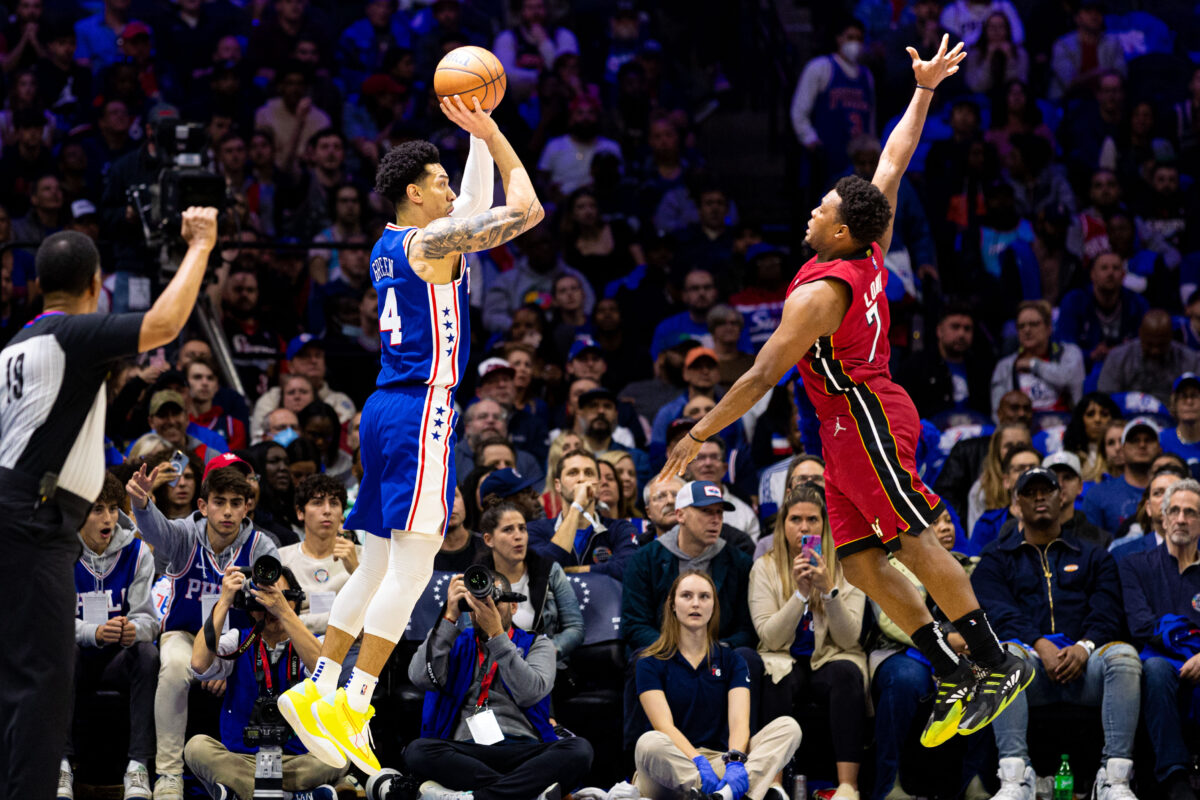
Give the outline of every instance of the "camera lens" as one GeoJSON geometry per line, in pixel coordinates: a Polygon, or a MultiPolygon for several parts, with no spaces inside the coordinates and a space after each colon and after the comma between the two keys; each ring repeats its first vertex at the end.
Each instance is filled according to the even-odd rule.
{"type": "Polygon", "coordinates": [[[265,553],[257,559],[253,565],[252,580],[258,586],[273,586],[279,579],[282,567],[278,559],[265,553]]]}
{"type": "Polygon", "coordinates": [[[480,565],[472,565],[464,572],[464,582],[469,592],[476,597],[481,599],[489,596],[492,592],[494,580],[490,570],[480,565]]]}

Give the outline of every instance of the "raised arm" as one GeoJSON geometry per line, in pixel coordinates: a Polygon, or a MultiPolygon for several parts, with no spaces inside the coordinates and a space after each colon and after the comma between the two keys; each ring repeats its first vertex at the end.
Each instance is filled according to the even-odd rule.
{"type": "Polygon", "coordinates": [[[528,173],[508,141],[488,114],[483,111],[475,98],[475,110],[468,110],[460,97],[442,99],[442,109],[446,116],[472,135],[486,142],[488,150],[500,172],[505,192],[505,204],[464,219],[448,217],[435,220],[415,236],[410,246],[410,259],[453,267],[450,260],[462,253],[484,251],[509,241],[543,220],[544,213],[528,173]]]}
{"type": "Polygon", "coordinates": [[[761,348],[751,368],[738,379],[715,407],[696,423],[688,435],[679,440],[656,480],[663,480],[677,475],[682,476],[685,468],[696,457],[703,441],[717,434],[740,418],[769,391],[775,387],[785,372],[798,362],[819,337],[830,334],[837,329],[850,305],[850,289],[845,283],[831,278],[800,286],[786,300],[780,325],[761,348]]]}
{"type": "Polygon", "coordinates": [[[190,317],[206,270],[209,256],[217,240],[217,209],[192,207],[183,212],[181,235],[188,244],[188,248],[176,274],[143,318],[138,344],[140,353],[168,344],[178,336],[190,317]]]}
{"type": "MultiPolygon", "coordinates": [[[[919,142],[933,95],[933,91],[942,80],[958,71],[959,65],[966,56],[962,41],[947,53],[948,35],[944,35],[938,52],[928,61],[922,61],[914,48],[908,47],[917,86],[905,113],[890,135],[882,152],[872,183],[882,191],[888,200],[894,221],[899,185],[919,142]]],[[[878,242],[883,253],[888,251],[892,237],[892,224],[878,242]]]]}

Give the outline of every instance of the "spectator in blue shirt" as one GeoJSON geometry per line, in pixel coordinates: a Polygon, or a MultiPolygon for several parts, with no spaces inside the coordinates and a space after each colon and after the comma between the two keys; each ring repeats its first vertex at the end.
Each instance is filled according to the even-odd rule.
{"type": "Polygon", "coordinates": [[[1177,423],[1175,427],[1167,429],[1160,434],[1159,439],[1163,451],[1176,454],[1186,460],[1194,478],[1200,470],[1200,376],[1190,371],[1179,376],[1173,383],[1169,406],[1172,416],[1177,423]]]}
{"type": "Polygon", "coordinates": [[[1154,461],[1162,451],[1159,442],[1159,428],[1154,421],[1146,417],[1136,417],[1125,425],[1121,438],[1121,446],[1124,465],[1122,474],[1097,485],[1087,493],[1083,505],[1083,510],[1088,519],[1103,529],[1110,531],[1118,531],[1122,522],[1136,512],[1137,505],[1150,482],[1150,471],[1154,461]]]}
{"type": "Polygon", "coordinates": [[[1200,483],[1190,479],[1178,481],[1168,488],[1161,502],[1165,535],[1163,544],[1152,550],[1132,555],[1119,565],[1128,625],[1134,641],[1149,646],[1143,653],[1143,695],[1145,699],[1144,715],[1156,760],[1155,779],[1164,787],[1167,800],[1196,800],[1188,781],[1190,757],[1184,737],[1180,712],[1180,700],[1188,702],[1200,677],[1200,651],[1194,646],[1174,652],[1156,644],[1174,623],[1187,627],[1200,626],[1200,612],[1192,601],[1200,592],[1200,552],[1196,549],[1200,535],[1200,483]]]}
{"type": "MultiPolygon", "coordinates": [[[[698,268],[689,271],[684,277],[682,299],[688,310],[666,318],[655,328],[651,345],[651,357],[656,359],[659,352],[686,339],[694,339],[710,349],[714,341],[707,325],[707,312],[718,300],[717,286],[713,274],[706,270],[698,268]]],[[[738,347],[746,352],[752,352],[748,333],[743,328],[743,340],[738,347]]]]}
{"type": "Polygon", "coordinates": [[[80,20],[75,27],[77,43],[76,48],[76,59],[78,63],[91,69],[95,76],[105,68],[123,60],[123,55],[118,41],[129,19],[130,0],[104,0],[104,8],[100,13],[80,20]]]}
{"type": "Polygon", "coordinates": [[[1039,467],[1020,476],[1015,493],[1023,528],[986,548],[972,576],[972,584],[1000,639],[1018,642],[1009,646],[1011,651],[1033,663],[1037,674],[1032,683],[992,725],[1000,757],[1001,797],[1016,800],[1034,800],[1034,779],[1027,746],[1028,707],[1063,702],[1096,706],[1103,704],[1104,760],[1096,780],[1097,797],[1104,800],[1135,800],[1129,784],[1140,700],[1141,665],[1133,646],[1117,641],[1124,625],[1117,565],[1105,549],[1062,534],[1060,486],[1053,472],[1039,467]]]}
{"type": "Polygon", "coordinates": [[[1102,362],[1112,348],[1136,337],[1143,317],[1149,309],[1147,301],[1141,296],[1123,287],[1126,270],[1120,256],[1110,251],[1096,255],[1090,266],[1090,286],[1072,290],[1063,297],[1055,330],[1055,338],[1062,342],[1076,343],[1083,351],[1090,365],[1102,362]]]}
{"type": "Polygon", "coordinates": [[[411,44],[411,34],[406,16],[402,13],[396,13],[396,0],[368,0],[363,7],[364,16],[345,29],[338,43],[338,64],[340,68],[343,88],[348,91],[361,86],[370,75],[382,71],[385,54],[392,48],[409,48],[411,44]]]}
{"type": "Polygon", "coordinates": [[[762,800],[773,786],[782,793],[774,777],[795,752],[801,739],[801,728],[792,716],[782,715],[750,737],[750,675],[740,654],[718,645],[719,610],[716,585],[707,573],[692,570],[681,572],[671,585],[659,636],[642,654],[636,665],[637,689],[641,710],[652,729],[639,736],[635,751],[635,788],[645,797],[687,793],[711,800],[762,800]]]}

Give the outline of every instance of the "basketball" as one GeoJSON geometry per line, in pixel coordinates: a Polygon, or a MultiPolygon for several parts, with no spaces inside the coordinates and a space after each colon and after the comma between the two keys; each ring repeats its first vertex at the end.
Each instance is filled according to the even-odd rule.
{"type": "Polygon", "coordinates": [[[459,95],[469,110],[474,108],[471,97],[477,97],[483,110],[490,111],[502,100],[506,89],[507,79],[501,64],[494,54],[485,48],[474,46],[463,46],[450,51],[438,64],[434,74],[434,89],[439,99],[459,95]]]}

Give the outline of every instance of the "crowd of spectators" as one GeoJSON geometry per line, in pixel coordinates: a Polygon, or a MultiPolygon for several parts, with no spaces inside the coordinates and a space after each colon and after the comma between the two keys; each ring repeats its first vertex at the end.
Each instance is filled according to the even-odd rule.
{"type": "MultiPolygon", "coordinates": [[[[32,257],[41,239],[62,228],[85,232],[101,249],[105,311],[146,309],[164,285],[160,253],[147,247],[130,189],[155,182],[164,162],[158,132],[182,120],[204,127],[209,163],[229,189],[218,256],[206,289],[232,362],[196,330],[171,348],[113,368],[105,424],[111,477],[81,533],[78,696],[118,673],[131,685],[126,797],[181,798],[187,768],[211,791],[247,796],[246,760],[228,778],[231,722],[187,742],[189,695],[229,692],[237,673],[200,631],[214,609],[245,633],[253,622],[234,604],[240,568],[271,552],[288,568],[277,590],[303,590],[303,600],[268,597],[264,638],[288,680],[301,672],[368,533],[341,530],[360,478],[358,420],[378,369],[380,311],[367,251],[392,215],[372,189],[380,154],[413,137],[434,141],[456,186],[470,142],[438,113],[430,78],[441,55],[462,44],[490,47],[506,68],[509,92],[494,115],[533,174],[548,219],[510,245],[471,255],[472,364],[457,393],[456,497],[436,569],[451,575],[482,562],[527,599],[482,618],[478,609],[411,632],[421,660],[389,667],[390,681],[436,692],[422,664],[457,654],[467,622],[537,634],[487,649],[520,686],[502,735],[558,741],[594,644],[622,642],[608,686],[620,711],[614,732],[638,767],[637,793],[716,788],[706,756],[750,747],[750,765],[720,785],[762,800],[785,763],[846,800],[873,797],[935,792],[902,757],[925,716],[932,672],[906,635],[842,575],[829,536],[816,420],[793,371],[749,414],[705,444],[685,480],[652,480],[671,445],[722,398],[778,324],[790,279],[803,262],[803,204],[849,172],[871,177],[887,134],[912,92],[906,44],[928,58],[944,33],[967,42],[966,68],[942,85],[899,199],[887,269],[894,373],[923,417],[921,475],[949,505],[935,532],[966,568],[997,632],[1039,665],[1034,685],[992,732],[976,736],[948,782],[955,794],[975,778],[1007,800],[1033,800],[1028,709],[1060,703],[1103,707],[1102,800],[1126,799],[1136,758],[1138,793],[1193,800],[1190,694],[1200,680],[1200,571],[1200,229],[1200,15],[1189,1],[849,0],[812,7],[814,56],[792,75],[790,162],[799,181],[778,204],[780,218],[753,219],[739,208],[761,208],[704,138],[703,120],[745,88],[730,21],[723,3],[409,0],[10,0],[0,32],[0,344],[40,310],[32,257]],[[702,681],[693,691],[719,705],[685,719],[679,687],[697,681],[689,653],[717,642],[726,696],[702,681]],[[620,628],[596,630],[586,593],[619,609],[620,628]],[[833,747],[823,768],[784,719],[833,747]],[[1134,753],[1138,726],[1147,730],[1154,752],[1134,753]],[[109,590],[106,610],[87,598],[109,590]]],[[[477,753],[436,743],[472,738],[453,718],[424,723],[411,768],[431,779],[490,781],[477,753]]],[[[583,782],[592,758],[586,743],[528,750],[553,776],[583,782]]],[[[70,797],[73,765],[99,737],[84,714],[65,747],[60,795],[70,797]]],[[[532,786],[527,771],[503,785],[449,788],[512,798],[532,786]]],[[[347,780],[309,762],[291,761],[310,786],[347,780]]],[[[1097,764],[1075,762],[1078,789],[1097,764]]]]}

